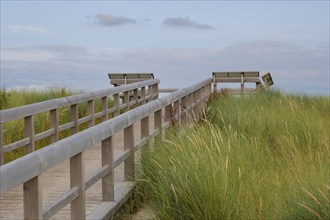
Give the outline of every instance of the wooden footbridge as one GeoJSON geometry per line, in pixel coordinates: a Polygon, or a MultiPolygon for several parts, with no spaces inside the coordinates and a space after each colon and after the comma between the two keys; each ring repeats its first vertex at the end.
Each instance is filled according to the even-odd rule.
{"type": "MultiPolygon", "coordinates": [[[[121,86],[99,91],[57,99],[0,111],[0,122],[1,138],[0,145],[0,219],[109,219],[121,206],[128,198],[133,187],[141,156],[141,148],[152,144],[155,137],[159,135],[165,136],[165,130],[171,126],[179,126],[201,116],[212,91],[212,86],[218,82],[218,76],[214,73],[212,78],[206,79],[191,86],[176,91],[164,97],[159,98],[159,80],[152,78],[148,79],[134,80],[130,83],[124,80],[121,86]],[[6,124],[16,120],[23,120],[24,128],[24,137],[11,143],[5,143],[6,124]],[[49,128],[36,134],[34,123],[34,117],[39,114],[49,114],[49,128]],[[8,163],[3,162],[5,155],[20,148],[25,148],[26,155],[8,163]],[[59,122],[62,115],[58,113],[64,108],[69,109],[71,121],[61,124],[59,122]],[[51,144],[41,149],[35,150],[35,142],[49,137],[51,144]],[[83,105],[87,105],[87,116],[79,117],[78,110],[83,105]],[[58,135],[64,131],[70,131],[70,136],[60,140],[58,135]],[[101,111],[95,112],[95,104],[99,100],[102,106],[101,111]],[[79,125],[88,123],[88,128],[79,132],[79,125]]],[[[248,76],[241,73],[241,83],[245,83],[248,76]]],[[[231,76],[220,74],[219,78],[231,76]]],[[[260,88],[259,82],[252,81],[260,88]]]]}

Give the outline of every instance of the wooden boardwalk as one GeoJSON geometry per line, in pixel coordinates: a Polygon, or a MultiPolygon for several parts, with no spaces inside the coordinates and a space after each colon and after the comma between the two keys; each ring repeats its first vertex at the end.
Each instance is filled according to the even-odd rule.
{"type": "MultiPolygon", "coordinates": [[[[70,161],[66,161],[60,164],[41,175],[42,179],[42,199],[44,208],[62,195],[68,190],[70,189],[70,169],[69,165],[70,161]]],[[[22,219],[24,215],[23,210],[23,189],[21,185],[13,190],[10,191],[0,198],[0,220],[13,220],[22,219]]],[[[101,168],[101,144],[98,144],[85,152],[85,174],[86,178],[94,171],[101,168]]],[[[95,209],[102,201],[102,196],[101,181],[98,182],[86,191],[86,209],[87,215],[95,209]]],[[[115,189],[123,185],[124,175],[124,164],[122,164],[115,169],[115,189]]],[[[122,131],[114,135],[115,156],[123,150],[123,131],[122,131]]],[[[52,217],[51,219],[71,219],[70,210],[70,205],[68,205],[52,217]]],[[[135,143],[140,139],[140,121],[134,125],[135,135],[135,143]]],[[[150,117],[150,126],[152,130],[154,122],[153,117],[150,117]]],[[[115,190],[116,193],[119,190],[115,190]]]]}

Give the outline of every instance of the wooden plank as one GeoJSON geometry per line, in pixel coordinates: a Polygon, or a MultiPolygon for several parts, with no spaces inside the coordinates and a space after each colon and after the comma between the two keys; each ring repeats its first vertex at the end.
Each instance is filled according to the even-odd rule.
{"type": "Polygon", "coordinates": [[[48,219],[54,215],[59,211],[64,208],[67,204],[71,203],[72,201],[78,197],[79,193],[79,188],[77,187],[73,187],[75,188],[72,188],[68,191],[61,197],[59,198],[51,204],[48,205],[43,211],[42,219],[48,219]]]}
{"type": "Polygon", "coordinates": [[[152,97],[154,97],[153,100],[157,99],[158,98],[159,98],[158,83],[156,84],[154,84],[152,89],[153,91],[154,96],[152,97]]]}
{"type": "Polygon", "coordinates": [[[68,122],[70,123],[63,124],[58,126],[58,132],[65,131],[63,130],[71,129],[75,126],[75,122],[68,122]]]}
{"type": "Polygon", "coordinates": [[[109,137],[102,141],[102,167],[108,167],[108,171],[107,175],[102,178],[102,201],[113,201],[114,199],[114,168],[113,164],[114,154],[112,143],[112,137],[109,137]]]}
{"type": "Polygon", "coordinates": [[[100,180],[109,173],[109,167],[105,167],[107,166],[103,167],[99,169],[92,174],[88,177],[87,178],[85,182],[85,190],[87,190],[100,180]]]}
{"type": "Polygon", "coordinates": [[[25,138],[21,140],[7,145],[3,147],[3,153],[7,153],[8,152],[16,149],[20,147],[28,145],[30,142],[30,138],[28,137],[29,138],[25,138]]]}
{"type": "Polygon", "coordinates": [[[34,141],[36,141],[40,140],[49,136],[52,136],[56,133],[55,128],[52,128],[48,130],[37,134],[34,136],[34,141]]]}
{"type": "Polygon", "coordinates": [[[23,187],[24,201],[24,219],[41,219],[42,217],[42,190],[41,181],[39,176],[37,176],[28,181],[24,183],[23,187]]]}
{"type": "Polygon", "coordinates": [[[85,206],[85,179],[84,158],[84,153],[82,152],[74,156],[70,159],[70,188],[74,188],[77,187],[79,188],[78,193],[78,197],[74,199],[71,203],[71,219],[85,219],[86,215],[85,206]]]}
{"type": "Polygon", "coordinates": [[[114,161],[114,168],[116,168],[122,164],[126,159],[130,157],[131,153],[131,151],[129,150],[125,150],[120,152],[115,156],[114,161]]]}
{"type": "Polygon", "coordinates": [[[115,200],[112,202],[103,202],[100,204],[98,206],[94,211],[90,213],[87,217],[88,220],[104,219],[106,220],[111,219],[114,214],[125,202],[129,197],[132,191],[134,184],[133,182],[126,182],[128,181],[121,183],[116,187],[115,196],[115,200]]]}

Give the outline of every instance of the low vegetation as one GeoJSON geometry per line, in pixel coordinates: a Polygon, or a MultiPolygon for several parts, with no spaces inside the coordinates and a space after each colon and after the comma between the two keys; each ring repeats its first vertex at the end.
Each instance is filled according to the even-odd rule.
{"type": "Polygon", "coordinates": [[[138,182],[135,194],[139,199],[135,199],[135,204],[150,207],[158,219],[330,219],[330,124],[329,115],[330,108],[329,97],[316,97],[283,95],[279,91],[242,98],[228,97],[215,97],[209,107],[207,118],[192,128],[187,127],[179,132],[175,130],[168,133],[166,142],[159,140],[151,151],[156,153],[144,154],[143,163],[143,173],[138,182]]]}
{"type": "MultiPolygon", "coordinates": [[[[0,104],[1,110],[8,109],[29,104],[40,102],[52,99],[75,95],[83,92],[79,91],[76,91],[65,88],[50,88],[41,90],[29,89],[13,89],[7,90],[1,87],[0,92],[1,100],[0,104]]],[[[22,139],[24,136],[24,120],[21,119],[16,120],[4,123],[3,127],[4,143],[6,145],[22,139]]],[[[50,116],[48,111],[44,113],[36,114],[34,117],[35,134],[48,130],[50,127],[50,116]]],[[[25,154],[25,147],[20,148],[4,154],[5,163],[13,160],[25,154]]],[[[58,113],[59,117],[59,125],[70,122],[70,107],[64,107],[59,109],[58,113]]],[[[50,144],[50,138],[48,137],[35,142],[35,148],[39,149],[50,144]]],[[[87,103],[83,103],[78,106],[79,119],[87,115],[87,103]]],[[[70,129],[60,132],[59,137],[61,140],[71,134],[70,129]]],[[[101,100],[96,100],[95,105],[95,112],[101,111],[101,100]]],[[[79,130],[87,129],[87,124],[85,123],[79,126],[79,130]]],[[[110,100],[109,105],[113,104],[110,100]]],[[[99,124],[99,121],[95,122],[99,124]]]]}

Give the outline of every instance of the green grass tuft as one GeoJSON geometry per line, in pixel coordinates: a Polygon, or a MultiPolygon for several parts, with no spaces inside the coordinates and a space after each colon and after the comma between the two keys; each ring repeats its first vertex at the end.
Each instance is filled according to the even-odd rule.
{"type": "Polygon", "coordinates": [[[277,92],[273,92],[241,98],[215,98],[211,103],[208,110],[208,119],[191,128],[185,128],[182,132],[174,131],[169,133],[165,142],[157,141],[154,153],[146,154],[143,160],[143,173],[137,188],[138,192],[143,199],[144,205],[151,206],[158,218],[163,219],[330,219],[330,142],[329,97],[288,96],[277,92]]]}

